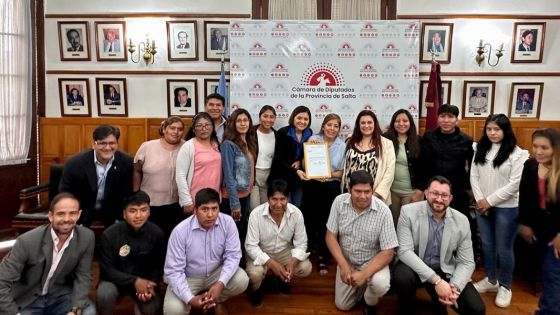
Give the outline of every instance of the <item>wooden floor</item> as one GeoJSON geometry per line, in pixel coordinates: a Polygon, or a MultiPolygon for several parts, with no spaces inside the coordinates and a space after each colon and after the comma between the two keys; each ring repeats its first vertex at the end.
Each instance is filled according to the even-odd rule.
{"type": "MultiPolygon", "coordinates": [[[[362,303],[348,312],[342,312],[337,310],[334,304],[334,285],[335,267],[330,265],[329,274],[324,276],[319,275],[315,269],[309,277],[304,279],[295,279],[292,285],[292,294],[288,296],[283,296],[278,293],[271,278],[267,277],[263,285],[263,307],[255,308],[250,305],[246,294],[235,297],[225,303],[230,315],[273,314],[350,314],[354,315],[362,314],[362,303]]],[[[494,303],[495,293],[482,294],[489,315],[501,315],[534,314],[537,305],[538,299],[529,285],[518,279],[514,279],[513,288],[513,303],[508,309],[497,308],[494,303]]],[[[377,308],[379,314],[397,314],[397,298],[394,293],[390,293],[382,298],[377,308]]],[[[418,289],[417,296],[420,301],[417,314],[430,314],[429,297],[423,289],[418,289]]],[[[117,314],[134,315],[132,299],[124,299],[120,305],[117,314]]],[[[483,272],[479,267],[472,278],[478,280],[484,276],[483,272]]],[[[98,264],[94,261],[94,283],[97,283],[98,273],[98,264]]],[[[451,310],[449,314],[456,314],[451,310]]]]}

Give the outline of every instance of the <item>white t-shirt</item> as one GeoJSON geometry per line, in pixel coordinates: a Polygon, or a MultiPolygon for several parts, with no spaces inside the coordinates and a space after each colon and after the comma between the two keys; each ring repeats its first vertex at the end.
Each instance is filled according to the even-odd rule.
{"type": "Polygon", "coordinates": [[[256,169],[271,169],[272,160],[274,155],[275,141],[275,136],[274,132],[264,133],[257,129],[258,145],[258,153],[256,165],[256,169]]]}

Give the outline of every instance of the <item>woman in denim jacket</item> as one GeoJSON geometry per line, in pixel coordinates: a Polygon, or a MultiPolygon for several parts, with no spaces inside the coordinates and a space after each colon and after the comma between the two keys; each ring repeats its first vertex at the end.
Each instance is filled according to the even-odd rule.
{"type": "Polygon", "coordinates": [[[230,214],[238,224],[241,241],[244,242],[250,207],[250,194],[253,186],[254,178],[254,170],[256,151],[256,144],[255,135],[250,114],[244,109],[237,109],[231,115],[227,121],[221,146],[222,166],[223,175],[221,212],[230,214]]]}

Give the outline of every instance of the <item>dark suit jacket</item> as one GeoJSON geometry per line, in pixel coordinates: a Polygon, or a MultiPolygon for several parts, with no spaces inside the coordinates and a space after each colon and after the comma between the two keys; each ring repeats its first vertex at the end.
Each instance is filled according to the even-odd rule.
{"type": "Polygon", "coordinates": [[[110,99],[112,102],[113,103],[109,105],[121,105],[120,96],[120,94],[118,93],[114,93],[112,97],[111,96],[109,93],[106,93],[104,96],[105,104],[107,104],[106,100],[110,99]]]}
{"type": "Polygon", "coordinates": [[[83,52],[84,50],[83,45],[78,45],[80,46],[76,49],[75,49],[72,47],[67,48],[67,51],[70,52],[76,51],[79,52],[83,52]]]}
{"type": "Polygon", "coordinates": [[[228,50],[228,38],[227,36],[223,36],[218,40],[216,37],[212,36],[211,39],[211,50],[228,50]]]}
{"type": "MultiPolygon", "coordinates": [[[[45,224],[19,236],[13,248],[0,265],[0,314],[15,314],[32,303],[40,295],[52,264],[53,240],[50,232],[51,224],[45,224]]],[[[50,295],[59,296],[71,294],[73,306],[84,307],[92,282],[92,261],[95,242],[94,232],[84,227],[76,226],[73,237],[65,251],[49,284],[48,291],[50,295]]]]}
{"type": "MultiPolygon", "coordinates": [[[[69,192],[75,195],[80,202],[82,213],[79,223],[89,226],[94,218],[95,206],[98,188],[97,187],[97,176],[94,159],[94,153],[92,149],[88,149],[71,157],[65,164],[59,188],[59,192],[69,192]]],[[[114,160],[110,170],[107,171],[104,195],[101,210],[101,218],[105,226],[109,226],[117,219],[121,219],[122,215],[124,199],[132,193],[133,159],[127,154],[120,151],[116,151],[114,156],[114,160]]]]}
{"type": "MultiPolygon", "coordinates": [[[[518,51],[523,52],[523,51],[527,51],[523,45],[524,44],[519,44],[518,49],[518,51]]],[[[531,46],[530,44],[528,52],[529,51],[534,51],[536,50],[536,46],[532,45],[531,46]]]]}

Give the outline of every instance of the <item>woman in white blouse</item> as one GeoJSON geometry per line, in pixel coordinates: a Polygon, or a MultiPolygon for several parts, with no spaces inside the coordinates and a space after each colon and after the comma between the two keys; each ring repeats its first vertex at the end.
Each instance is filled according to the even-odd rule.
{"type": "Polygon", "coordinates": [[[480,292],[498,292],[495,301],[496,305],[503,308],[510,305],[512,295],[511,286],[514,263],[513,243],[517,230],[518,204],[518,197],[519,185],[524,163],[528,158],[528,152],[519,148],[509,120],[504,114],[489,115],[485,122],[484,133],[475,148],[475,155],[471,170],[471,184],[476,203],[476,215],[480,233],[486,277],[475,284],[475,288],[480,292]]]}
{"type": "Polygon", "coordinates": [[[267,194],[267,183],[274,154],[276,139],[276,131],[273,127],[276,120],[276,112],[273,106],[265,105],[260,109],[259,116],[260,123],[254,127],[256,136],[257,150],[257,159],[255,167],[255,180],[254,187],[251,193],[250,199],[251,209],[255,208],[259,205],[268,201],[267,194]]]}

